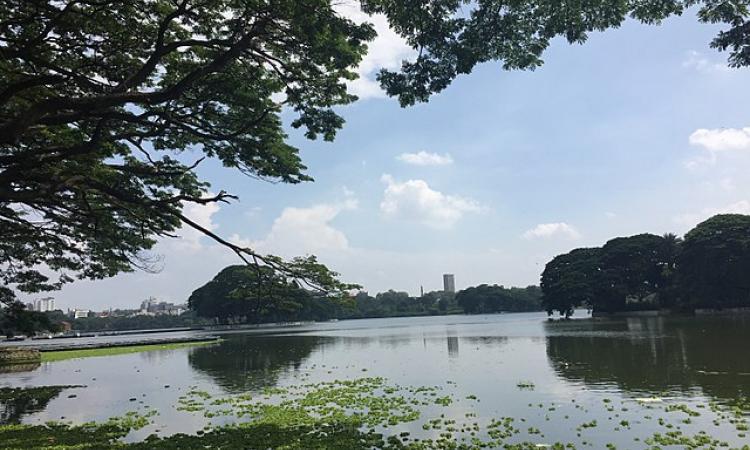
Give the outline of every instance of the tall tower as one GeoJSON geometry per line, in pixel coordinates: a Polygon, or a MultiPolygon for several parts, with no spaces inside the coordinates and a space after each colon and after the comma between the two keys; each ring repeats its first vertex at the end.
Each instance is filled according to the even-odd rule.
{"type": "Polygon", "coordinates": [[[455,279],[453,274],[444,274],[443,277],[444,291],[447,292],[455,293],[455,279]]]}

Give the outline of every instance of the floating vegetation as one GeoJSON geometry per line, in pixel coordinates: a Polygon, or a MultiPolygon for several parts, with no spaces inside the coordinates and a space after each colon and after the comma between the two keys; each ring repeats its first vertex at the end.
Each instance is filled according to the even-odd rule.
{"type": "Polygon", "coordinates": [[[237,395],[216,395],[190,385],[174,406],[181,413],[206,420],[194,433],[165,436],[150,435],[139,442],[123,442],[132,430],[142,433],[159,432],[153,417],[157,412],[149,408],[146,413],[130,413],[103,423],[0,426],[0,448],[100,449],[105,448],[151,449],[202,449],[206,448],[245,449],[329,449],[352,450],[378,449],[439,450],[469,450],[491,448],[510,450],[599,448],[656,449],[669,448],[750,450],[746,437],[750,404],[745,398],[729,404],[705,404],[665,401],[663,405],[643,407],[640,411],[629,411],[624,402],[633,400],[612,398],[584,401],[530,403],[527,417],[483,417],[478,397],[474,395],[459,397],[444,386],[399,386],[378,376],[271,388],[237,395]],[[722,430],[720,438],[698,428],[713,423],[722,430]],[[565,436],[566,442],[549,441],[549,436],[565,436]],[[224,425],[209,425],[214,418],[224,425]],[[649,415],[639,414],[648,408],[649,415]]]}

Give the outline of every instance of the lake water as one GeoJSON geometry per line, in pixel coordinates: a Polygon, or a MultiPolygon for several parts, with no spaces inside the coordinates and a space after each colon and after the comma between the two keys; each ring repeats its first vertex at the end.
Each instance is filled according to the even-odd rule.
{"type": "MultiPolygon", "coordinates": [[[[598,450],[611,443],[618,448],[651,448],[643,441],[655,433],[679,432],[690,437],[704,432],[737,448],[750,443],[745,430],[748,410],[735,409],[735,416],[729,417],[720,409],[750,396],[750,317],[580,319],[568,321],[548,321],[544,313],[519,314],[378,319],[334,322],[272,331],[224,334],[222,343],[200,347],[45,363],[26,372],[0,374],[0,386],[82,385],[86,387],[68,389],[35,410],[15,412],[26,423],[42,423],[51,419],[78,422],[104,419],[147,407],[158,411],[153,424],[128,435],[128,440],[139,440],[152,433],[170,435],[179,432],[193,433],[210,423],[217,426],[237,419],[231,417],[207,418],[204,414],[177,410],[180,401],[190,389],[205,391],[213,397],[260,393],[266,388],[366,377],[383,377],[390,383],[405,386],[434,386],[453,400],[447,405],[424,408],[423,417],[442,414],[459,422],[469,417],[482,424],[499,417],[514,417],[520,432],[512,439],[545,444],[560,441],[598,450]]],[[[434,431],[424,429],[422,420],[398,425],[393,432],[408,431],[417,436],[429,437],[434,431]]]]}

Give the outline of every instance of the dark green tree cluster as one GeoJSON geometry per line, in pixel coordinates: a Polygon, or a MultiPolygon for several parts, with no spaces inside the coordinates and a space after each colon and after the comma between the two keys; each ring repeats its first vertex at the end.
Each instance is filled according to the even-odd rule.
{"type": "Polygon", "coordinates": [[[408,293],[391,290],[371,296],[362,290],[353,296],[345,295],[334,296],[304,289],[269,270],[261,270],[248,266],[237,265],[225,268],[210,281],[193,292],[188,301],[188,306],[197,316],[225,323],[258,323],[314,320],[374,318],[506,312],[541,311],[541,289],[536,286],[521,288],[483,285],[466,289],[456,293],[440,291],[429,292],[419,297],[412,297],[408,293]]]}
{"type": "Polygon", "coordinates": [[[435,291],[429,292],[420,297],[412,297],[406,292],[390,290],[385,292],[378,293],[374,297],[365,292],[359,292],[354,298],[354,307],[345,318],[370,318],[439,315],[464,312],[455,303],[455,294],[441,291],[435,291]]]}
{"type": "Polygon", "coordinates": [[[537,286],[529,286],[525,288],[506,288],[502,286],[482,284],[478,286],[468,288],[457,293],[456,298],[458,306],[462,308],[465,313],[472,314],[506,312],[518,312],[537,311],[541,310],[541,289],[537,286]]]}
{"type": "Polygon", "coordinates": [[[92,317],[80,318],[73,320],[59,312],[58,314],[48,313],[53,323],[57,322],[68,321],[71,325],[73,330],[82,332],[97,331],[151,330],[156,329],[198,327],[208,324],[208,321],[200,318],[193,312],[189,311],[179,315],[170,315],[164,314],[152,316],[145,315],[125,316],[92,317]]]}
{"type": "MultiPolygon", "coordinates": [[[[253,178],[291,183],[311,180],[296,148],[288,144],[280,116],[283,106],[294,115],[290,126],[303,129],[307,138],[332,140],[344,121],[333,109],[357,99],[346,91],[346,81],[356,78],[355,69],[376,33],[368,23],[356,24],[336,11],[336,2],[323,0],[5,0],[0,9],[0,280],[16,292],[50,291],[76,279],[97,279],[140,268],[153,269],[158,259],[148,253],[158,239],[173,236],[181,226],[193,227],[231,249],[248,263],[268,267],[292,279],[329,291],[346,290],[326,268],[311,259],[284,261],[226,241],[182,214],[185,205],[227,201],[236,197],[224,192],[209,194],[209,184],[198,177],[196,167],[207,157],[253,178]]],[[[500,61],[504,69],[534,69],[542,64],[542,55],[553,39],[560,36],[571,43],[583,43],[590,33],[620,26],[628,18],[652,25],[693,8],[701,22],[725,25],[710,46],[729,53],[730,67],[750,66],[750,13],[747,0],[586,1],[561,3],[557,1],[359,0],[365,14],[385,14],[390,25],[418,54],[395,71],[382,70],[378,77],[382,87],[406,106],[422,101],[446,88],[458,75],[470,73],[479,63],[500,61]]]]}
{"type": "Polygon", "coordinates": [[[188,301],[188,307],[200,317],[214,319],[222,323],[260,323],[305,320],[326,320],[339,316],[341,310],[350,303],[345,295],[327,294],[306,289],[269,268],[243,265],[234,265],[223,269],[210,281],[193,292],[188,301]]]}
{"type": "Polygon", "coordinates": [[[734,214],[716,215],[699,224],[681,239],[672,234],[661,236],[646,234],[612,239],[600,248],[581,248],[556,257],[547,264],[541,278],[544,307],[550,315],[555,311],[569,317],[575,308],[585,308],[598,312],[608,313],[637,310],[670,309],[688,311],[700,308],[750,307],[750,216],[734,214]]]}
{"type": "Polygon", "coordinates": [[[57,331],[58,327],[52,319],[46,314],[42,312],[33,311],[29,311],[19,302],[11,302],[5,307],[0,309],[0,335],[10,337],[20,335],[30,336],[41,331],[57,331]]]}

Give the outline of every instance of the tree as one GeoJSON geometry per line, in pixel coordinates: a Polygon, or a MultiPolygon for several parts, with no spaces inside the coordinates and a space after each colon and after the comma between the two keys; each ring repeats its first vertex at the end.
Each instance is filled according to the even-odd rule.
{"type": "Polygon", "coordinates": [[[457,304],[468,314],[485,313],[508,312],[536,311],[540,309],[540,305],[541,293],[537,286],[530,286],[526,288],[512,288],[508,289],[497,285],[483,285],[472,287],[459,291],[456,295],[457,304]]]}
{"type": "Polygon", "coordinates": [[[299,285],[268,267],[256,267],[245,265],[233,265],[222,270],[210,281],[193,292],[188,300],[188,307],[200,317],[215,319],[221,322],[259,323],[298,320],[326,320],[337,316],[340,309],[349,305],[343,296],[325,295],[303,289],[299,285]]]}
{"type": "Polygon", "coordinates": [[[279,115],[283,104],[298,115],[291,126],[305,129],[306,137],[331,140],[344,121],[331,108],[354,100],[345,87],[374,33],[369,24],[358,25],[334,12],[328,0],[225,0],[85,1],[9,0],[0,9],[0,276],[4,284],[26,292],[55,289],[76,278],[103,278],[136,268],[154,268],[155,259],[147,254],[159,237],[172,236],[182,224],[199,230],[231,248],[247,262],[265,266],[322,289],[344,288],[323,266],[308,258],[287,263],[229,243],[182,215],[185,204],[223,202],[236,198],[224,192],[209,194],[209,184],[199,179],[194,170],[204,158],[212,158],[253,178],[288,183],[310,181],[295,147],[288,145],[279,115]],[[204,154],[191,162],[184,151],[193,149],[204,154]],[[54,274],[38,270],[42,263],[54,274]],[[282,102],[274,100],[276,94],[285,96],[282,102]]]}
{"type": "Polygon", "coordinates": [[[615,312],[630,309],[651,309],[659,306],[652,294],[659,294],[665,286],[664,269],[672,263],[670,259],[674,255],[664,253],[672,250],[662,236],[645,233],[633,236],[616,238],[609,241],[603,246],[599,255],[599,273],[596,279],[594,300],[592,306],[595,311],[615,312]]]}
{"type": "Polygon", "coordinates": [[[548,314],[552,315],[554,311],[558,311],[561,316],[570,317],[575,309],[582,306],[592,310],[596,297],[596,282],[601,270],[599,259],[601,252],[601,248],[580,248],[556,257],[546,265],[541,277],[540,287],[543,293],[542,304],[548,314]]]}
{"type": "Polygon", "coordinates": [[[7,336],[21,335],[31,336],[39,332],[54,331],[58,330],[57,326],[53,324],[49,318],[45,313],[34,311],[28,311],[22,303],[18,302],[11,302],[6,307],[0,308],[0,334],[7,336]]]}
{"type": "Polygon", "coordinates": [[[420,52],[414,61],[404,63],[398,72],[382,70],[379,78],[389,95],[397,96],[403,106],[428,100],[431,94],[442,91],[459,75],[469,73],[479,64],[490,61],[501,61],[504,69],[532,70],[542,65],[542,55],[554,38],[561,37],[571,43],[585,43],[589,33],[619,27],[628,17],[647,24],[658,24],[666,18],[684,13],[689,7],[696,7],[698,21],[705,23],[719,23],[728,26],[709,44],[716,49],[729,52],[729,67],[745,67],[750,65],[750,10],[748,1],[676,0],[627,2],[623,1],[564,2],[541,0],[514,1],[490,0],[471,2],[452,0],[363,0],[362,5],[368,13],[385,13],[392,27],[420,52]]]}
{"type": "Polygon", "coordinates": [[[659,298],[660,306],[669,308],[679,307],[679,289],[677,277],[678,271],[678,263],[682,249],[683,239],[672,233],[667,233],[663,235],[661,252],[662,258],[662,281],[663,285],[660,290],[659,298]]]}
{"type": "MultiPolygon", "coordinates": [[[[307,138],[332,140],[344,121],[332,108],[356,100],[345,89],[375,32],[369,24],[356,24],[337,13],[330,0],[6,0],[0,10],[0,264],[2,283],[24,292],[56,289],[75,279],[97,279],[140,268],[153,270],[157,261],[148,252],[159,238],[172,236],[182,226],[193,227],[231,249],[249,264],[269,267],[291,279],[326,291],[347,288],[314,259],[286,262],[228,242],[182,214],[185,204],[223,202],[236,198],[225,192],[209,194],[209,185],[197,176],[196,167],[207,157],[255,178],[292,184],[310,180],[296,148],[287,143],[280,116],[282,105],[296,114],[291,126],[304,129],[307,138]],[[204,155],[191,161],[186,150],[194,150],[204,155]]],[[[489,60],[501,61],[505,69],[535,69],[551,40],[559,35],[571,42],[584,43],[589,32],[619,26],[628,17],[653,24],[695,5],[701,22],[728,24],[710,45],[730,52],[729,66],[740,67],[750,65],[750,27],[747,0],[631,2],[594,1],[574,3],[488,0],[470,3],[454,0],[360,0],[365,13],[385,13],[391,26],[419,53],[396,72],[384,70],[379,75],[380,84],[404,106],[425,100],[446,88],[454,78],[489,60]]]]}
{"type": "Polygon", "coordinates": [[[724,214],[714,216],[698,225],[686,234],[679,257],[678,279],[681,296],[688,307],[721,308],[725,307],[750,306],[750,231],[750,216],[735,214],[724,214]]]}

